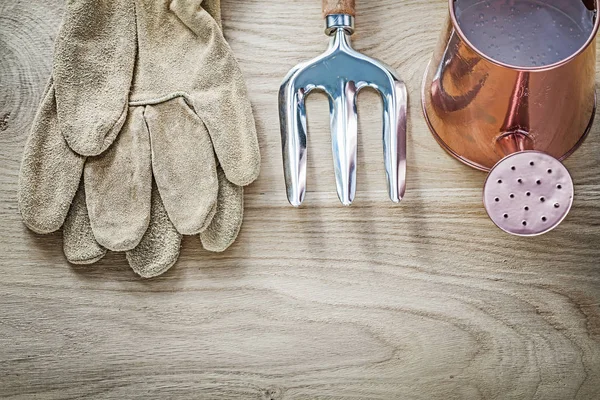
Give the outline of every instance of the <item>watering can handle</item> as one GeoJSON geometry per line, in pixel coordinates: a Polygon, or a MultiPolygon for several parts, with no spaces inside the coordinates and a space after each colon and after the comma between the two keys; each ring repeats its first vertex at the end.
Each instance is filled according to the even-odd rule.
{"type": "Polygon", "coordinates": [[[346,14],[350,15],[354,17],[355,15],[355,0],[323,0],[323,13],[325,17],[329,15],[336,14],[346,14]]]}

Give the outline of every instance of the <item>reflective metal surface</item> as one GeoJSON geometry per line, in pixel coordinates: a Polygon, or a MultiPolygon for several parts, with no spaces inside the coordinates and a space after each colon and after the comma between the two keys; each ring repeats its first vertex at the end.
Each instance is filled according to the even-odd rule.
{"type": "Polygon", "coordinates": [[[346,14],[332,14],[326,16],[326,26],[325,33],[330,36],[338,29],[344,29],[348,34],[352,35],[354,32],[354,17],[346,14]]]}
{"type": "Polygon", "coordinates": [[[383,131],[384,157],[390,198],[394,202],[400,202],[405,193],[406,183],[406,160],[407,92],[404,84],[391,69],[379,62],[355,51],[351,46],[350,36],[353,29],[353,18],[348,15],[328,15],[326,32],[332,37],[326,52],[313,60],[300,64],[291,70],[281,86],[279,96],[280,118],[284,167],[288,199],[293,206],[299,207],[304,200],[306,189],[307,122],[305,100],[312,91],[319,90],[327,94],[330,105],[332,147],[338,196],[343,205],[351,205],[356,195],[357,119],[356,97],[359,91],[369,86],[381,94],[383,101],[384,127],[383,131]]]}
{"type": "Polygon", "coordinates": [[[574,188],[572,178],[564,165],[554,158],[544,153],[533,151],[525,151],[516,153],[503,159],[493,168],[488,177],[484,189],[484,205],[489,216],[498,227],[508,233],[519,236],[537,236],[548,232],[556,228],[565,218],[573,205],[574,188]]]}
{"type": "MultiPolygon", "coordinates": [[[[540,65],[539,60],[548,54],[538,54],[527,46],[506,48],[498,45],[512,40],[527,27],[520,26],[502,38],[489,33],[499,19],[494,13],[511,5],[539,10],[550,6],[568,16],[576,15],[583,8],[579,0],[513,0],[511,4],[503,0],[492,0],[485,2],[460,0],[464,4],[486,7],[485,14],[474,15],[479,20],[472,26],[482,28],[488,39],[475,37],[477,30],[463,31],[455,10],[458,0],[449,0],[450,12],[423,82],[422,99],[424,115],[436,140],[450,154],[471,167],[490,172],[484,188],[484,205],[492,221],[504,231],[517,236],[536,236],[550,231],[560,224],[571,209],[574,189],[571,176],[561,162],[580,146],[592,125],[596,109],[596,36],[600,23],[595,13],[600,7],[600,0],[583,0],[584,16],[594,15],[593,25],[580,48],[575,48],[559,61],[540,65]],[[511,54],[513,60],[530,58],[531,64],[516,66],[497,59],[511,54]],[[470,33],[473,41],[490,44],[484,48],[476,48],[464,33],[470,33]]],[[[541,36],[537,46],[557,50],[559,35],[541,36]]],[[[534,31],[541,26],[531,25],[534,31]]],[[[555,21],[555,26],[564,27],[555,21]]]]}
{"type": "MultiPolygon", "coordinates": [[[[584,46],[562,61],[551,65],[535,67],[517,67],[500,63],[489,56],[488,49],[478,49],[469,42],[457,21],[454,8],[455,0],[449,0],[450,11],[424,80],[422,97],[424,113],[432,133],[442,147],[459,160],[475,168],[487,171],[507,155],[500,140],[507,134],[518,130],[526,135],[534,148],[562,160],[571,154],[582,142],[594,119],[596,104],[595,92],[596,36],[600,22],[596,19],[593,30],[584,46]]],[[[566,8],[573,4],[573,0],[553,0],[553,4],[566,8]]],[[[600,7],[600,0],[588,0],[588,6],[596,10],[600,7]]],[[[556,45],[556,37],[547,37],[547,46],[556,45]]]]}

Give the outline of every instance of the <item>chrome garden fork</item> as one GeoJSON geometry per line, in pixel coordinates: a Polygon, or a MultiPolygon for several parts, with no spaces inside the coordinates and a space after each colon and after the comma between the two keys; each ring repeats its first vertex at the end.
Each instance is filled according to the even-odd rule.
{"type": "Polygon", "coordinates": [[[338,196],[343,205],[352,205],[356,192],[357,137],[358,133],[356,99],[360,90],[370,86],[382,95],[384,120],[383,131],[384,158],[390,199],[396,203],[402,201],[406,186],[406,161],[407,93],[405,85],[389,67],[354,50],[351,45],[351,36],[354,31],[354,0],[323,0],[323,8],[326,19],[326,34],[331,37],[329,48],[324,54],[312,60],[298,65],[289,72],[280,89],[279,102],[283,157],[288,200],[294,207],[299,207],[304,200],[306,188],[307,140],[307,122],[305,102],[306,96],[314,90],[324,91],[329,99],[333,156],[338,196]]]}

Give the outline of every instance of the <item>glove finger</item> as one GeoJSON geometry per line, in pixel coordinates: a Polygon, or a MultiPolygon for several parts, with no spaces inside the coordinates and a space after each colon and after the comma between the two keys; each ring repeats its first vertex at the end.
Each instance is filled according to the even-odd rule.
{"type": "Polygon", "coordinates": [[[95,0],[74,0],[66,2],[66,13],[56,41],[53,71],[55,79],[58,113],[61,129],[71,148],[79,154],[89,156],[98,155],[108,148],[119,132],[126,118],[128,99],[133,76],[136,52],[136,31],[135,8],[132,0],[99,1],[95,0]]]}
{"type": "Polygon", "coordinates": [[[185,102],[183,98],[179,97],[163,103],[146,107],[145,119],[150,132],[152,148],[152,164],[154,177],[164,205],[171,220],[180,233],[186,235],[198,234],[208,226],[215,212],[218,190],[215,155],[210,138],[203,123],[185,102]]]}
{"type": "Polygon", "coordinates": [[[194,108],[208,129],[220,164],[230,181],[241,186],[249,185],[257,178],[260,170],[260,154],[255,123],[243,76],[238,64],[217,23],[200,5],[200,0],[172,0],[169,7],[189,29],[196,34],[195,41],[205,49],[198,68],[203,73],[196,77],[197,81],[195,84],[198,90],[194,95],[194,108]]]}
{"type": "Polygon", "coordinates": [[[114,144],[102,155],[88,159],[84,171],[86,197],[91,225],[97,241],[103,246],[114,251],[127,251],[136,248],[148,227],[150,217],[152,180],[150,138],[143,116],[143,108],[132,107],[124,127],[114,144]]]}
{"type": "Polygon", "coordinates": [[[153,185],[152,198],[152,204],[150,224],[139,245],[134,249],[126,253],[127,260],[135,273],[145,278],[150,278],[158,276],[164,273],[174,265],[179,256],[182,237],[170,220],[165,209],[158,191],[153,185]]]}
{"type": "Polygon", "coordinates": [[[32,130],[25,147],[20,173],[18,198],[20,211],[25,224],[29,228],[34,232],[44,234],[56,231],[63,225],[73,199],[77,190],[85,162],[85,158],[71,151],[59,129],[56,111],[55,91],[51,79],[33,124],[32,130]]]}
{"type": "Polygon", "coordinates": [[[238,186],[230,182],[221,168],[219,168],[219,190],[216,213],[210,225],[200,236],[203,245],[206,250],[214,252],[222,252],[231,246],[237,237],[241,227],[243,219],[244,206],[243,197],[243,187],[238,186]]]}
{"type": "Polygon", "coordinates": [[[93,234],[88,214],[85,193],[84,184],[82,183],[79,188],[73,202],[63,228],[63,251],[68,261],[73,264],[84,265],[92,264],[103,258],[106,254],[106,249],[99,245],[93,234]]]}
{"type": "Polygon", "coordinates": [[[201,5],[208,13],[217,23],[220,29],[222,30],[221,4],[221,0],[204,0],[201,5]]]}

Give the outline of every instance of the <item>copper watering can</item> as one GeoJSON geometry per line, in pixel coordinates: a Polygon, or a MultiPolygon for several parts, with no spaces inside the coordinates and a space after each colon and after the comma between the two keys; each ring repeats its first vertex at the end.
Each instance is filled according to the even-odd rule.
{"type": "Polygon", "coordinates": [[[422,98],[425,117],[434,136],[443,148],[460,161],[479,170],[490,171],[484,190],[484,204],[489,215],[496,225],[508,233],[523,236],[534,236],[548,232],[560,224],[570,210],[573,200],[573,185],[570,175],[561,162],[580,146],[591,127],[596,109],[595,81],[596,49],[595,39],[599,24],[596,13],[600,5],[599,0],[449,0],[449,16],[424,78],[422,98]]]}

